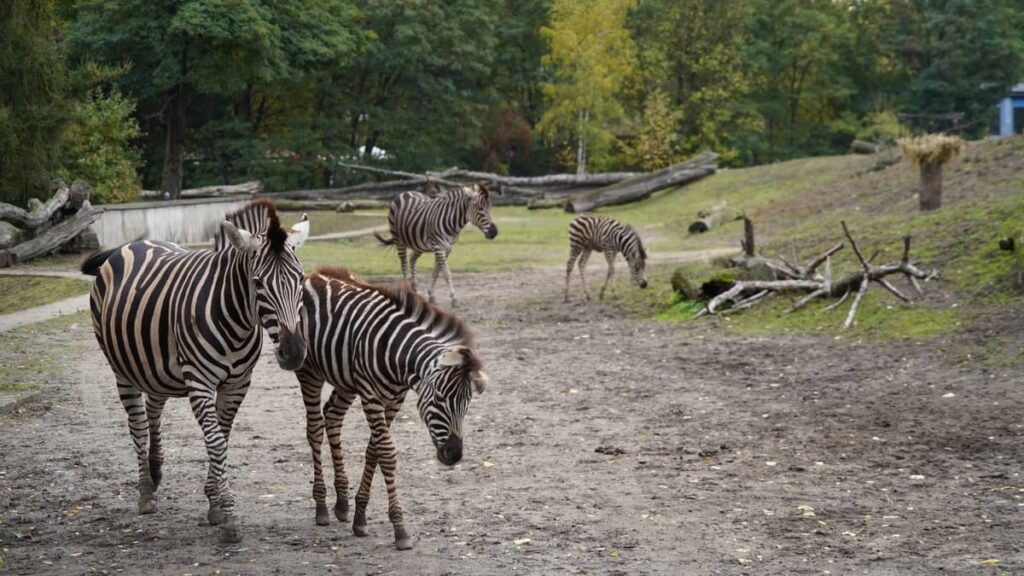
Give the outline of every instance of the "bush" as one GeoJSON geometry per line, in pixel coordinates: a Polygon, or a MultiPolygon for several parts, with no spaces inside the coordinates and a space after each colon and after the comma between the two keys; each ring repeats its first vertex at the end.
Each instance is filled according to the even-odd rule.
{"type": "Polygon", "coordinates": [[[62,149],[63,167],[60,174],[65,180],[83,179],[92,185],[92,200],[96,203],[120,203],[134,201],[139,198],[140,182],[137,170],[141,164],[140,153],[129,142],[142,134],[133,115],[136,103],[115,91],[106,96],[98,88],[74,106],[72,123],[68,126],[62,149]]]}

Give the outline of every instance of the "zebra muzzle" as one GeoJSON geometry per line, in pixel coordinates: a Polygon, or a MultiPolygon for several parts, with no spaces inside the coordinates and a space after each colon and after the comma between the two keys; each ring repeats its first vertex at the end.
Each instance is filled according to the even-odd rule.
{"type": "Polygon", "coordinates": [[[443,464],[450,466],[458,463],[462,458],[462,450],[463,444],[461,438],[453,435],[449,437],[445,443],[437,448],[437,459],[443,464]]]}
{"type": "Polygon", "coordinates": [[[498,229],[496,225],[492,224],[484,231],[485,239],[491,239],[495,238],[498,234],[498,229]]]}
{"type": "Polygon", "coordinates": [[[298,370],[303,364],[306,353],[306,344],[304,338],[299,334],[292,332],[282,325],[279,335],[279,342],[275,350],[275,355],[280,367],[285,370],[292,371],[298,370]]]}

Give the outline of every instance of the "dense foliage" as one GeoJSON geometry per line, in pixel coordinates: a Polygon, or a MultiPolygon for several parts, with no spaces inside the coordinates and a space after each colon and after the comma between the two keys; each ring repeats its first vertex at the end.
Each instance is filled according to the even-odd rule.
{"type": "Polygon", "coordinates": [[[515,174],[535,174],[556,170],[655,169],[710,147],[730,165],[749,165],[798,157],[846,152],[854,138],[890,140],[921,130],[950,130],[972,138],[988,133],[1000,97],[1024,75],[1024,1],[994,0],[454,0],[449,2],[350,0],[13,0],[0,4],[0,197],[22,202],[31,195],[44,195],[54,174],[110,180],[97,186],[111,200],[131,198],[128,166],[136,166],[142,186],[167,190],[260,178],[270,190],[338,185],[364,176],[345,171],[338,161],[373,162],[404,170],[440,169],[456,165],[515,174]],[[96,66],[122,71],[85,81],[75,77],[96,66]]]}

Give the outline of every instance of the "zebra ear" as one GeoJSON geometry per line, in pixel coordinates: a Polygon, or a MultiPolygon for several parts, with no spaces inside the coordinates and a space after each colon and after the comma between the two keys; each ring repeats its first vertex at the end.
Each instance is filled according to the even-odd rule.
{"type": "Polygon", "coordinates": [[[237,250],[246,254],[255,254],[259,247],[260,241],[254,237],[251,233],[246,230],[237,228],[232,222],[225,220],[221,225],[222,230],[225,234],[229,243],[237,250]]]}
{"type": "Polygon", "coordinates": [[[469,349],[465,346],[457,345],[450,348],[442,354],[439,360],[439,366],[454,367],[463,365],[467,362],[469,349]]]}
{"type": "Polygon", "coordinates": [[[308,236],[310,227],[309,222],[308,215],[304,213],[300,221],[292,226],[287,239],[287,243],[294,248],[301,246],[308,236]]]}
{"type": "Polygon", "coordinates": [[[471,373],[471,379],[474,387],[474,391],[478,394],[483,393],[489,384],[489,378],[486,373],[481,370],[471,373]]]}

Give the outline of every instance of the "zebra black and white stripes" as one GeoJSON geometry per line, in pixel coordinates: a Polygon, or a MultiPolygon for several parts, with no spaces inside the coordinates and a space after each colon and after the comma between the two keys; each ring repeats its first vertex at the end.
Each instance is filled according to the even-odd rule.
{"type": "Polygon", "coordinates": [[[304,365],[297,373],[307,414],[307,436],[314,462],[313,496],[316,503],[316,524],[330,524],[321,461],[321,449],[325,427],[333,461],[336,497],[335,516],[343,522],[348,520],[348,479],[345,473],[341,448],[342,420],[356,397],[360,398],[371,432],[362,476],[356,496],[353,532],[358,536],[366,536],[366,510],[376,467],[380,466],[387,489],[389,517],[393,525],[396,545],[400,550],[412,547],[395,486],[396,449],[390,435],[390,426],[410,389],[417,393],[417,408],[428,430],[439,461],[450,466],[461,460],[464,434],[461,426],[473,392],[482,392],[488,380],[472,347],[469,331],[459,319],[430,305],[406,286],[391,288],[368,285],[342,269],[322,269],[308,278],[304,286],[302,324],[309,350],[304,365]],[[321,390],[325,381],[334,386],[328,401],[321,407],[321,390]]]}
{"type": "Polygon", "coordinates": [[[645,275],[646,252],[639,236],[632,227],[607,217],[584,214],[575,218],[569,226],[570,253],[566,270],[564,301],[569,302],[569,286],[573,267],[579,258],[579,270],[583,291],[587,300],[591,299],[586,283],[586,266],[592,251],[604,252],[608,265],[606,278],[598,297],[603,299],[605,291],[614,275],[614,261],[617,253],[622,253],[628,263],[633,280],[642,288],[646,288],[647,282],[645,275]]]}
{"type": "Polygon", "coordinates": [[[430,303],[435,302],[434,289],[439,275],[444,274],[449,290],[452,308],[456,306],[456,299],[447,262],[447,258],[461,231],[469,223],[473,223],[482,231],[487,239],[492,239],[498,235],[498,229],[491,219],[490,208],[490,191],[483,185],[476,185],[440,193],[435,199],[418,192],[405,192],[390,203],[388,220],[391,238],[387,239],[375,232],[375,236],[382,244],[395,246],[400,260],[403,277],[410,280],[413,290],[417,289],[415,270],[416,262],[424,252],[432,252],[435,258],[435,266],[428,294],[430,303]]]}
{"type": "Polygon", "coordinates": [[[210,504],[208,518],[212,524],[221,524],[221,539],[231,543],[240,540],[227,473],[227,444],[233,420],[245,396],[262,345],[261,324],[271,323],[279,329],[276,353],[280,366],[290,371],[300,367],[305,357],[305,342],[298,329],[303,272],[293,250],[308,236],[308,221],[304,220],[287,232],[281,228],[270,204],[270,223],[256,236],[225,221],[222,225],[231,249],[191,251],[167,242],[139,241],[91,257],[82,266],[83,273],[96,276],[91,293],[90,304],[96,337],[114,373],[120,399],[128,415],[139,466],[139,513],[156,512],[155,492],[161,479],[162,453],[160,438],[160,418],[165,401],[171,397],[187,397],[204,436],[209,463],[205,492],[210,504]],[[258,308],[271,310],[266,318],[259,317],[258,308]]]}

